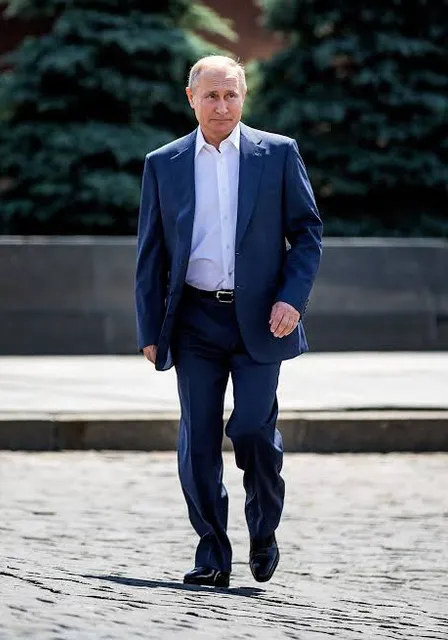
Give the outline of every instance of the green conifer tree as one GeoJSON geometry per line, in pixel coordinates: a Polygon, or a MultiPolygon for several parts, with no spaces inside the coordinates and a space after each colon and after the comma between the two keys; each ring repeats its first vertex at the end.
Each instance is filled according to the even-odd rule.
{"type": "Polygon", "coordinates": [[[197,30],[217,33],[231,39],[234,35],[230,25],[205,6],[184,0],[16,0],[9,0],[7,9],[8,15],[26,18],[51,18],[52,27],[48,34],[38,37],[29,37],[6,60],[9,70],[0,75],[0,233],[47,234],[97,233],[112,234],[127,234],[135,231],[144,154],[192,129],[193,120],[183,92],[189,68],[197,58],[217,49],[197,35],[197,30]]]}
{"type": "Polygon", "coordinates": [[[448,205],[447,198],[448,168],[448,29],[446,0],[378,0],[374,4],[348,0],[260,0],[264,6],[267,26],[283,34],[285,46],[273,59],[261,64],[258,69],[257,99],[253,101],[253,123],[285,134],[297,139],[307,165],[326,224],[326,232],[336,235],[417,235],[448,236],[448,205]]]}

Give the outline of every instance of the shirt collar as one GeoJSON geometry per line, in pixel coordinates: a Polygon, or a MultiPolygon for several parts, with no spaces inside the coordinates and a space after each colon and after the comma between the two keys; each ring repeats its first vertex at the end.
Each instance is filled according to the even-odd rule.
{"type": "MultiPolygon", "coordinates": [[[[233,144],[235,148],[239,151],[240,149],[240,125],[239,122],[229,135],[223,142],[228,141],[233,144]]],[[[200,125],[197,129],[195,156],[196,157],[202,149],[207,143],[204,138],[200,125]]]]}

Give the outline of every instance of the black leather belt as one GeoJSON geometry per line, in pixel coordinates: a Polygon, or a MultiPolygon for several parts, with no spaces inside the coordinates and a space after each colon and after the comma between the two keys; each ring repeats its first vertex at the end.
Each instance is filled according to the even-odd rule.
{"type": "Polygon", "coordinates": [[[206,298],[212,298],[218,301],[218,302],[230,304],[234,302],[234,291],[226,289],[211,291],[199,289],[186,284],[185,286],[185,290],[187,294],[195,295],[199,297],[206,298]]]}

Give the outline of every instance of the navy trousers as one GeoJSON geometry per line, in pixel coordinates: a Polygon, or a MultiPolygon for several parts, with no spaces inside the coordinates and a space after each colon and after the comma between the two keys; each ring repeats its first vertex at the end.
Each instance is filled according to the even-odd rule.
{"type": "Polygon", "coordinates": [[[223,481],[223,467],[222,452],[224,395],[230,374],[234,391],[234,409],[226,427],[226,432],[233,444],[237,466],[244,471],[243,481],[246,492],[245,512],[250,538],[271,536],[279,524],[284,502],[284,482],[280,475],[283,453],[281,434],[276,428],[278,409],[276,394],[280,363],[261,364],[254,361],[246,351],[240,335],[233,304],[223,303],[211,298],[200,297],[188,288],[180,305],[172,347],[177,376],[181,410],[178,450],[179,475],[191,522],[200,539],[196,553],[195,566],[204,566],[230,572],[232,555],[231,545],[227,535],[228,497],[223,481]]]}

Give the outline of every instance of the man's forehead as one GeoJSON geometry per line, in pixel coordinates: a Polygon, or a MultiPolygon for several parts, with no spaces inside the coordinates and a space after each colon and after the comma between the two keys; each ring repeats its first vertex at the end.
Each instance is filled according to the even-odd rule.
{"type": "Polygon", "coordinates": [[[220,84],[228,86],[238,84],[239,80],[238,74],[235,70],[228,68],[207,68],[209,69],[204,69],[200,75],[199,82],[203,84],[219,85],[220,84]]]}

